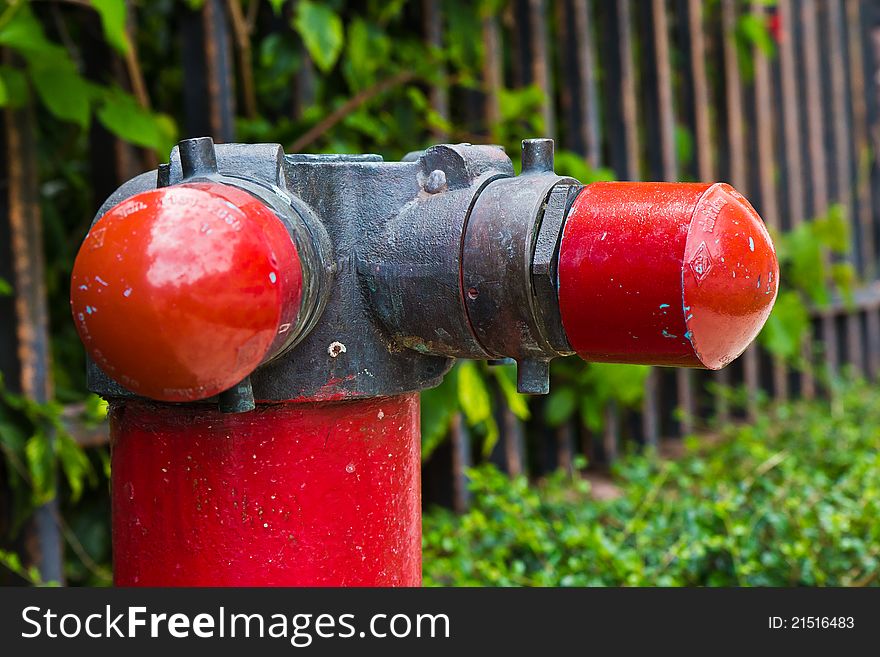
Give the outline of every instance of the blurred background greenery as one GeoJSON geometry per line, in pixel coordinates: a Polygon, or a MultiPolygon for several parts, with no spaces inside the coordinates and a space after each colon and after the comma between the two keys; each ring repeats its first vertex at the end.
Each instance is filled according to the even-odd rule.
{"type": "MultiPolygon", "coordinates": [[[[875,583],[880,542],[879,395],[870,384],[849,381],[871,370],[875,304],[860,305],[874,273],[875,159],[868,135],[875,122],[875,103],[867,99],[866,35],[876,17],[859,1],[816,3],[666,0],[649,3],[622,1],[306,0],[7,0],[0,3],[0,103],[8,118],[26,116],[24,145],[36,155],[35,184],[42,227],[53,393],[48,400],[35,399],[16,382],[19,365],[4,367],[0,406],[0,558],[6,583],[45,583],[29,543],[29,518],[53,499],[61,505],[54,517],[65,545],[64,581],[99,586],[110,582],[108,448],[103,440],[106,405],[84,389],[84,355],[66,309],[71,261],[97,208],[119,182],[164,160],[177,138],[211,133],[219,141],[278,142],[290,152],[376,152],[391,160],[439,141],[501,143],[517,165],[521,138],[548,135],[557,138],[557,172],[588,182],[612,179],[727,179],[748,190],[773,230],[783,275],[777,306],[743,368],[726,377],[691,378],[641,367],[556,361],[549,397],[532,400],[516,394],[513,368],[463,361],[439,388],[423,392],[423,457],[426,463],[425,578],[430,585],[861,585],[875,583]],[[851,370],[843,369],[827,319],[859,322],[866,355],[847,345],[851,370]],[[832,123],[843,107],[845,130],[815,135],[815,112],[832,123]],[[823,65],[822,53],[845,45],[845,61],[823,65]],[[791,77],[814,107],[784,84],[791,77]],[[790,136],[782,124],[787,120],[798,124],[790,136]],[[773,123],[767,156],[766,123],[773,123]]],[[[17,282],[10,266],[0,269],[2,323],[15,324],[17,282]]],[[[14,338],[0,349],[15,352],[14,338]]]]}

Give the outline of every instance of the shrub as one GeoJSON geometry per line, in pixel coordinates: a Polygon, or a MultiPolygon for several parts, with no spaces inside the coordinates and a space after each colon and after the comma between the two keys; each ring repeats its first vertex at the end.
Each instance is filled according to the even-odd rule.
{"type": "Polygon", "coordinates": [[[431,510],[424,520],[425,583],[429,585],[572,586],[612,585],[709,586],[880,585],[880,391],[864,384],[848,384],[836,392],[833,402],[802,402],[766,407],[755,423],[724,426],[713,441],[688,440],[686,455],[677,460],[662,460],[652,455],[628,456],[619,463],[614,473],[621,495],[611,500],[592,499],[588,481],[557,474],[534,486],[522,478],[510,479],[489,465],[470,471],[475,505],[461,517],[444,510],[431,510]]]}

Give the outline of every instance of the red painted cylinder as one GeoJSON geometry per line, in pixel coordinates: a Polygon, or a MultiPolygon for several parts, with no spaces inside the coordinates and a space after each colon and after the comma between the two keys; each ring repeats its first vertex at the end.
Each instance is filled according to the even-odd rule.
{"type": "Polygon", "coordinates": [[[300,310],[303,279],[302,265],[293,239],[280,219],[257,198],[237,188],[217,183],[189,183],[140,193],[115,206],[95,223],[80,249],[72,272],[71,307],[76,327],[89,355],[109,376],[137,394],[164,401],[188,401],[205,399],[232,387],[283,347],[300,310]]]}
{"type": "Polygon", "coordinates": [[[167,405],[128,401],[113,404],[111,411],[114,579],[120,586],[417,586],[421,584],[421,533],[419,396],[414,394],[360,401],[259,405],[254,413],[225,415],[207,407],[167,405]]]}
{"type": "Polygon", "coordinates": [[[755,338],[768,317],[776,297],[779,273],[774,247],[765,226],[751,205],[727,184],[651,183],[591,183],[580,192],[569,212],[560,245],[558,273],[560,310],[563,326],[572,347],[584,360],[719,369],[735,359],[755,338]]]}

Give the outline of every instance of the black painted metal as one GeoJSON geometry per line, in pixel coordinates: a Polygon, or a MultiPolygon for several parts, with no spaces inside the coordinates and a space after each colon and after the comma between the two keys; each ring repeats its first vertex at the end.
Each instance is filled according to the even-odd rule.
{"type": "MultiPolygon", "coordinates": [[[[518,388],[520,392],[543,394],[549,390],[549,360],[564,353],[554,348],[547,336],[543,317],[538,307],[532,282],[532,267],[538,233],[548,197],[555,188],[579,185],[574,179],[560,177],[552,173],[552,150],[549,159],[545,152],[523,160],[529,163],[521,176],[494,181],[485,188],[476,201],[467,224],[463,245],[462,276],[464,296],[468,317],[478,340],[487,353],[496,358],[513,357],[518,363],[518,388]]],[[[549,290],[555,302],[555,286],[549,290]]],[[[561,333],[561,324],[556,332],[561,333]]]]}

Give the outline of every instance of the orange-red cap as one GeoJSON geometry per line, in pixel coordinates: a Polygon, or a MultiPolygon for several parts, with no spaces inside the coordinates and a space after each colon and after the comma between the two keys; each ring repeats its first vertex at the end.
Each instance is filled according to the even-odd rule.
{"type": "Polygon", "coordinates": [[[759,333],[771,311],[778,289],[779,268],[773,244],[761,219],[746,199],[727,184],[653,183],[593,183],[582,190],[568,214],[559,252],[559,301],[563,325],[572,348],[585,360],[720,369],[739,356],[759,333]]]}
{"type": "Polygon", "coordinates": [[[296,320],[302,296],[302,269],[296,246],[281,220],[253,195],[228,185],[207,182],[184,184],[140,193],[112,208],[93,225],[77,256],[72,273],[71,306],[76,327],[90,357],[113,379],[139,395],[158,400],[179,402],[204,399],[234,386],[285,343],[285,334],[296,320]]]}

